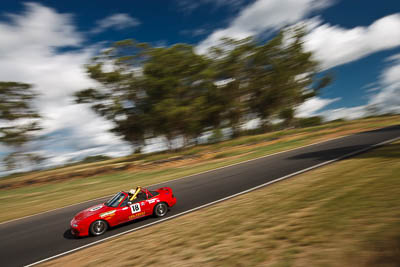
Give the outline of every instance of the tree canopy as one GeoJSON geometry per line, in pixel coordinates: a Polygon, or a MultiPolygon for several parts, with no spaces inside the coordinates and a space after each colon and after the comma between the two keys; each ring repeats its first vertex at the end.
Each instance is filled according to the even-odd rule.
{"type": "Polygon", "coordinates": [[[235,133],[239,133],[242,123],[251,118],[259,118],[264,126],[268,125],[273,117],[282,117],[289,125],[294,118],[294,109],[308,98],[317,94],[319,90],[330,82],[330,76],[317,77],[318,63],[313,60],[311,52],[305,52],[302,40],[304,32],[301,28],[283,32],[266,42],[261,42],[251,38],[237,40],[224,38],[218,46],[211,48],[207,55],[196,54],[193,46],[186,44],[178,44],[168,47],[152,47],[146,43],[138,43],[132,40],[119,41],[93,59],[86,67],[89,76],[98,82],[99,86],[81,91],[75,94],[77,103],[89,103],[94,111],[105,118],[114,122],[115,126],[112,130],[137,147],[141,147],[147,138],[158,136],[165,136],[170,143],[178,137],[183,138],[185,146],[193,141],[206,130],[217,130],[223,127],[231,127],[235,133]]]}

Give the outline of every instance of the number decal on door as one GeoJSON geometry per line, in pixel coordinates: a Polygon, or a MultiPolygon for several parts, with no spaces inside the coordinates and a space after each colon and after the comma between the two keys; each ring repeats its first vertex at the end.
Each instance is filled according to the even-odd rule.
{"type": "Polygon", "coordinates": [[[140,212],[141,210],[139,203],[136,203],[130,206],[132,214],[140,212]]]}

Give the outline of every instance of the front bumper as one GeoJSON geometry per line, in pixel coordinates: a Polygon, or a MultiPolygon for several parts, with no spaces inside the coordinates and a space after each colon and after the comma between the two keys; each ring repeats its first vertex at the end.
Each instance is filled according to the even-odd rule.
{"type": "Polygon", "coordinates": [[[75,228],[71,228],[70,230],[72,235],[77,236],[81,235],[80,234],[79,230],[75,228]]]}
{"type": "Polygon", "coordinates": [[[76,224],[78,223],[73,219],[70,223],[70,231],[72,235],[77,237],[86,236],[89,234],[88,231],[89,230],[84,228],[87,228],[82,226],[84,225],[80,224],[76,224]]]}
{"type": "Polygon", "coordinates": [[[72,227],[70,228],[70,232],[73,236],[78,237],[88,236],[89,234],[88,230],[72,227]]]}

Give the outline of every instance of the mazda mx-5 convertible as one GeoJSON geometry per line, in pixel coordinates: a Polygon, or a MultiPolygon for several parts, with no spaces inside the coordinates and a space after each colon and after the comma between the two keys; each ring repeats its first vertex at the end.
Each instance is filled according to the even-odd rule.
{"type": "Polygon", "coordinates": [[[70,222],[71,232],[74,236],[86,236],[90,234],[96,236],[104,234],[108,228],[140,218],[152,215],[158,217],[162,217],[166,215],[170,207],[174,206],[176,203],[176,199],[170,187],[163,187],[153,191],[147,190],[146,188],[136,187],[136,189],[128,192],[121,191],[115,195],[105,203],[93,206],[78,213],[70,222]]]}

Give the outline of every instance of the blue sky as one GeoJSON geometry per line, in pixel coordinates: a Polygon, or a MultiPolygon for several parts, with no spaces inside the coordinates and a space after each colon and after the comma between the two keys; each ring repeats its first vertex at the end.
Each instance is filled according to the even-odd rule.
{"type": "MultiPolygon", "coordinates": [[[[320,95],[308,101],[298,108],[298,116],[322,115],[329,120],[343,117],[354,118],[365,115],[366,106],[374,104],[381,112],[400,112],[400,2],[396,0],[252,0],[168,0],[149,1],[107,0],[79,1],[75,0],[61,1],[52,0],[31,2],[10,0],[2,0],[0,5],[0,79],[33,83],[40,96],[36,104],[44,118],[42,135],[48,140],[30,145],[49,157],[48,165],[63,163],[68,160],[94,154],[123,155],[131,152],[129,145],[107,132],[111,124],[91,112],[87,106],[73,104],[71,95],[78,90],[95,85],[86,75],[82,66],[101,49],[114,41],[131,38],[158,46],[166,46],[181,42],[193,44],[199,53],[205,53],[208,46],[217,44],[220,37],[227,36],[237,38],[253,35],[267,39],[283,27],[299,24],[305,25],[310,30],[305,40],[305,49],[314,52],[315,58],[321,62],[321,69],[334,73],[335,81],[328,87],[323,89],[320,95]]],[[[8,148],[0,147],[4,154],[8,148]]]]}

